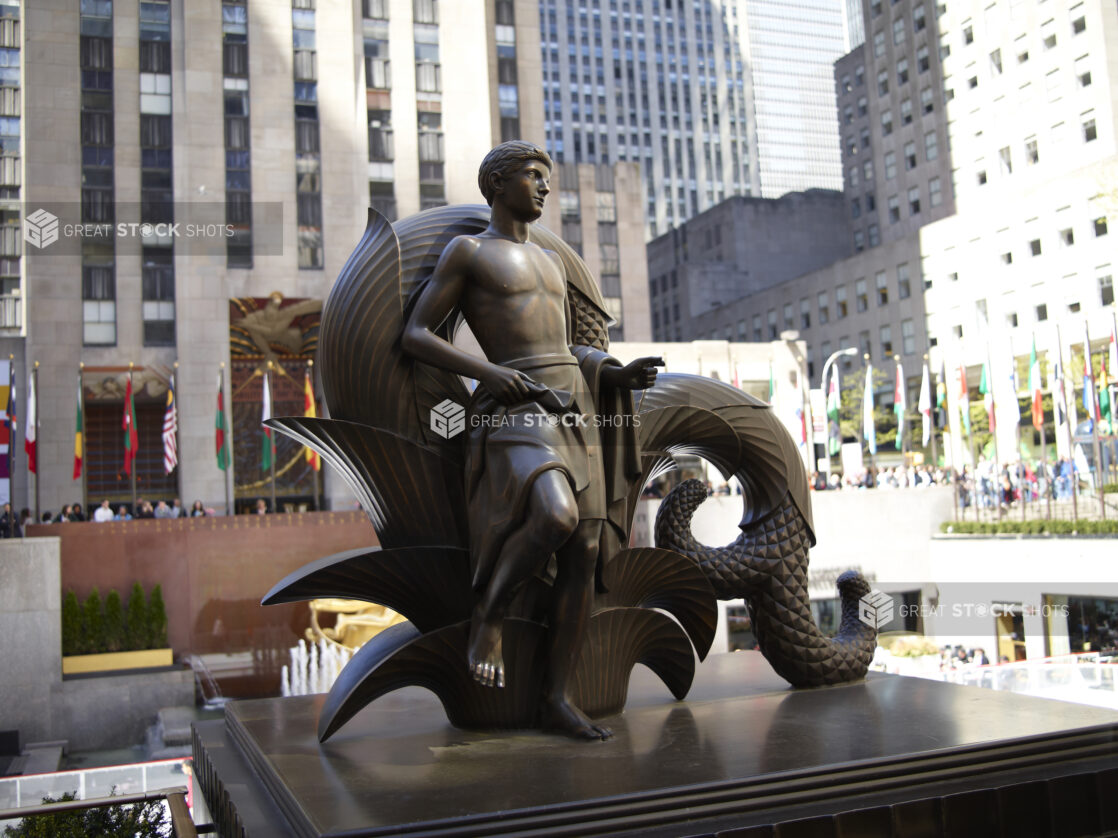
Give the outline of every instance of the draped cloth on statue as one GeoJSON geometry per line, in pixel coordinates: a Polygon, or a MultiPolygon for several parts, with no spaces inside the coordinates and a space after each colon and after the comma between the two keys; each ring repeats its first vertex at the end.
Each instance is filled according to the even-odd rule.
{"type": "Polygon", "coordinates": [[[481,591],[487,584],[505,540],[523,521],[532,484],[539,475],[553,468],[563,473],[575,497],[580,520],[604,520],[597,578],[601,588],[601,565],[615,552],[626,535],[624,527],[628,490],[640,475],[640,460],[630,391],[601,387],[600,374],[603,367],[621,365],[607,353],[577,345],[571,354],[549,354],[504,363],[527,374],[537,384],[528,400],[511,406],[502,405],[480,384],[467,410],[466,489],[474,588],[481,591]]]}

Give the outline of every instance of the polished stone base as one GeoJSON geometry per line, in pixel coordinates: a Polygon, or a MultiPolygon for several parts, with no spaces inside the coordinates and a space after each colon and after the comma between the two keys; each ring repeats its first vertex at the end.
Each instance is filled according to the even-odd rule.
{"type": "Polygon", "coordinates": [[[993,835],[1017,817],[1034,826],[1067,817],[1066,807],[1084,822],[1083,835],[1118,830],[1118,712],[912,678],[872,674],[865,682],[811,690],[792,691],[756,652],[715,655],[700,665],[688,700],[677,703],[659,681],[641,666],[634,673],[626,712],[608,720],[616,735],[605,743],[582,743],[536,732],[465,732],[450,727],[435,696],[414,687],[383,697],[362,711],[324,746],[315,737],[322,696],[237,702],[228,707],[225,721],[199,724],[195,729],[196,774],[219,829],[226,835],[272,836],[391,835],[712,835],[734,830],[733,835],[993,835]],[[763,826],[797,821],[796,832],[763,826]]]}

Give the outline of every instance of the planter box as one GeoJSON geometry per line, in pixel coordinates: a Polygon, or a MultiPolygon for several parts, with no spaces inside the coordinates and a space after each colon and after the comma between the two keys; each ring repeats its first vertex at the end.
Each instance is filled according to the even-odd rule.
{"type": "Polygon", "coordinates": [[[143,650],[62,657],[62,673],[66,675],[166,667],[173,665],[173,654],[170,648],[143,650]]]}

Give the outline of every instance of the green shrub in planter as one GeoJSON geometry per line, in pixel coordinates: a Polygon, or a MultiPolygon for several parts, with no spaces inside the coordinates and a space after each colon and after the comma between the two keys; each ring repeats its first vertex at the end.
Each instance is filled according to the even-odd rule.
{"type": "Polygon", "coordinates": [[[158,649],[167,647],[167,617],[160,584],[153,587],[148,603],[147,614],[147,648],[158,649]]]}
{"type": "Polygon", "coordinates": [[[126,623],[126,650],[139,650],[147,648],[148,626],[147,604],[145,594],[141,585],[138,581],[133,586],[128,601],[126,623]]]}
{"type": "MultiPolygon", "coordinates": [[[[172,824],[161,800],[154,800],[139,804],[110,806],[26,817],[16,826],[8,826],[2,834],[7,838],[86,838],[93,835],[102,838],[167,838],[172,835],[172,824]]],[[[76,795],[68,792],[56,799],[46,795],[42,800],[44,804],[76,800],[76,795]]]]}
{"type": "Polygon", "coordinates": [[[104,617],[105,651],[110,652],[116,652],[123,651],[125,647],[126,631],[124,611],[119,593],[114,589],[109,592],[104,601],[104,617]]]}
{"type": "Polygon", "coordinates": [[[84,652],[89,653],[97,653],[105,648],[104,622],[102,601],[98,590],[95,586],[84,602],[83,609],[84,652]]]}
{"type": "Polygon", "coordinates": [[[71,589],[63,599],[61,616],[62,626],[62,654],[67,656],[79,654],[81,650],[83,641],[82,624],[82,611],[75,593],[71,589]]]}

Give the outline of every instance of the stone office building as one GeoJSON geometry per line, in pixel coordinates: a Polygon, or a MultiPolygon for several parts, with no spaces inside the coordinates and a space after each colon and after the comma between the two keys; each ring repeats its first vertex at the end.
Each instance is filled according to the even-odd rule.
{"type": "MultiPolygon", "coordinates": [[[[0,48],[6,61],[2,84],[5,226],[4,302],[16,301],[17,313],[4,321],[14,341],[21,412],[27,402],[21,361],[38,362],[39,486],[17,481],[15,503],[54,511],[79,499],[129,501],[132,491],[123,469],[122,406],[130,368],[135,388],[139,446],[137,493],[150,499],[178,497],[224,510],[227,486],[245,504],[270,492],[260,465],[261,360],[277,353],[284,371],[273,382],[276,414],[303,413],[303,377],[317,339],[317,308],[364,229],[367,205],[395,219],[444,203],[479,203],[477,164],[494,144],[509,136],[544,140],[540,77],[538,4],[502,0],[229,0],[207,6],[178,0],[46,0],[32,3],[0,2],[0,48]],[[60,240],[45,247],[21,241],[17,200],[60,217],[60,240]],[[171,373],[177,389],[179,466],[169,475],[164,472],[161,429],[171,373]],[[217,376],[224,363],[224,398],[233,444],[233,469],[216,467],[214,433],[217,376]],[[71,479],[78,391],[84,397],[85,459],[81,480],[71,479]],[[186,236],[190,224],[222,234],[186,236]]],[[[614,173],[613,221],[583,212],[582,249],[600,272],[604,255],[615,261],[612,303],[638,338],[644,281],[641,202],[632,198],[632,171],[614,173]],[[623,280],[630,265],[639,265],[635,315],[624,310],[623,280]]],[[[280,501],[310,502],[314,484],[298,452],[280,447],[280,501]]],[[[557,172],[546,225],[562,229],[557,172]]],[[[325,495],[346,498],[345,489],[326,475],[325,495]]],[[[594,189],[578,193],[584,209],[598,200],[594,189]]]]}

